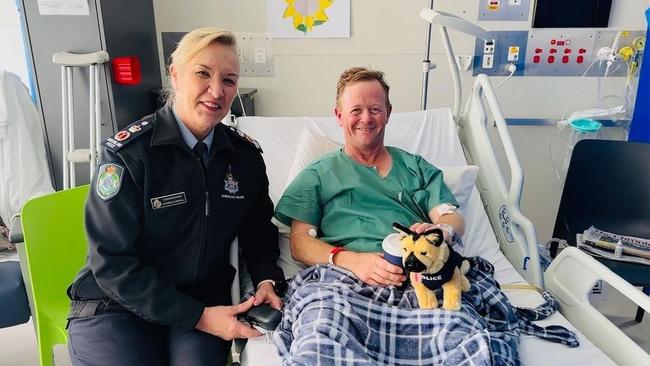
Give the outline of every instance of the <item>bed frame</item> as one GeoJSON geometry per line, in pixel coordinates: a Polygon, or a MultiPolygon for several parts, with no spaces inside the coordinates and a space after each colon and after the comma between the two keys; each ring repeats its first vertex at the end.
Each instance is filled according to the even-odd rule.
{"type": "Polygon", "coordinates": [[[650,298],[642,292],[590,256],[575,248],[564,249],[542,275],[534,226],[520,211],[520,202],[524,179],[522,169],[518,159],[496,96],[487,76],[482,74],[476,77],[468,102],[458,118],[459,135],[468,163],[480,166],[477,186],[492,226],[499,242],[501,251],[527,281],[551,292],[560,302],[560,312],[579,330],[615,362],[620,365],[631,365],[650,364],[650,356],[594,307],[589,301],[589,294],[598,280],[603,280],[647,312],[650,307],[650,298]],[[494,122],[510,168],[510,184],[507,188],[487,131],[488,120],[494,122]],[[488,119],[485,104],[489,107],[492,119],[488,119]],[[499,172],[499,174],[488,174],[488,172],[499,172]]]}
{"type": "MultiPolygon", "coordinates": [[[[527,281],[554,294],[559,299],[561,313],[579,330],[616,363],[622,365],[650,364],[650,356],[589,303],[589,294],[597,280],[604,280],[646,311],[650,313],[650,298],[588,255],[574,248],[568,248],[561,252],[543,275],[541,269],[534,226],[521,212],[520,205],[524,176],[497,99],[487,75],[478,75],[464,110],[454,118],[458,124],[459,136],[468,163],[480,166],[477,186],[485,209],[502,251],[508,260],[527,281]],[[506,154],[510,178],[508,187],[488,135],[488,120],[496,126],[500,142],[506,154]],[[486,103],[490,113],[489,117],[486,110],[486,103]]],[[[235,267],[239,263],[237,241],[231,246],[231,262],[235,267]]],[[[233,299],[240,299],[239,281],[235,280],[232,293],[233,299]]],[[[239,362],[239,349],[233,347],[233,361],[239,362]]]]}

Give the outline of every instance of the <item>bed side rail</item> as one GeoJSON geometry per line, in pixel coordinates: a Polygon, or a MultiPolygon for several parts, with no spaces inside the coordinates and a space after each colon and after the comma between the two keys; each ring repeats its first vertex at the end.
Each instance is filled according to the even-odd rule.
{"type": "Polygon", "coordinates": [[[601,350],[605,353],[616,363],[620,365],[650,365],[650,357],[647,353],[589,303],[589,294],[597,280],[603,280],[640,307],[650,313],[650,298],[642,292],[587,254],[574,247],[570,247],[563,250],[544,273],[546,288],[557,297],[560,303],[560,310],[563,315],[601,350]]]}
{"type": "Polygon", "coordinates": [[[535,229],[531,221],[519,209],[524,180],[522,167],[518,159],[497,99],[486,75],[481,74],[477,76],[466,106],[459,119],[459,134],[468,162],[480,166],[477,185],[487,213],[500,245],[502,252],[527,281],[543,288],[543,278],[538,253],[535,229]],[[487,116],[483,102],[483,97],[488,105],[505,152],[510,170],[510,183],[507,187],[487,131],[487,116]]]}

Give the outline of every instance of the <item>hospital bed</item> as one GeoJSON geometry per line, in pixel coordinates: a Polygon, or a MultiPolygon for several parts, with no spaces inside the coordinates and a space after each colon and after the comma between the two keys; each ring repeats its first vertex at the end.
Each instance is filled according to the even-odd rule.
{"type": "MultiPolygon", "coordinates": [[[[521,212],[519,206],[523,184],[523,172],[516,155],[495,95],[487,77],[479,74],[463,112],[454,120],[451,110],[447,108],[392,114],[386,129],[385,143],[421,155],[449,175],[471,163],[480,167],[475,187],[470,181],[468,192],[461,199],[461,211],[467,223],[461,253],[467,256],[483,256],[495,266],[495,277],[503,285],[528,283],[550,290],[559,300],[562,311],[538,323],[543,326],[557,324],[576,331],[581,346],[574,348],[544,341],[531,336],[522,336],[519,349],[522,362],[527,365],[629,365],[650,364],[650,356],[589,304],[588,295],[597,279],[602,279],[649,312],[650,299],[587,255],[573,248],[564,249],[543,275],[540,267],[534,226],[521,212]],[[488,120],[495,123],[508,162],[510,182],[506,184],[488,136],[488,120]]],[[[237,119],[237,128],[257,139],[263,148],[270,185],[270,196],[276,204],[287,184],[290,169],[295,174],[297,160],[306,158],[305,152],[320,142],[343,142],[342,133],[334,118],[268,117],[245,117],[237,119]]],[[[280,365],[281,361],[271,340],[261,337],[249,340],[242,352],[233,356],[240,359],[242,365],[280,365]]],[[[513,286],[504,291],[514,306],[534,307],[544,302],[539,293],[531,288],[513,286]]],[[[301,268],[291,259],[287,228],[281,228],[280,242],[281,256],[279,263],[288,276],[301,268]]],[[[239,299],[239,286],[234,286],[233,297],[239,299]]],[[[230,254],[236,261],[237,249],[234,244],[230,254]]]]}

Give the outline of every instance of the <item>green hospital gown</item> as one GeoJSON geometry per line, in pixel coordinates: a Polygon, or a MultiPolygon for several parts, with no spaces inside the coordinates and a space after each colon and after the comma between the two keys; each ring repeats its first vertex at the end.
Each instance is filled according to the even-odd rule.
{"type": "Polygon", "coordinates": [[[319,239],[336,246],[344,246],[349,250],[360,252],[380,252],[383,239],[393,231],[392,222],[398,222],[409,227],[412,223],[429,221],[427,214],[434,207],[443,203],[458,205],[453,195],[443,181],[442,171],[427,162],[420,156],[408,153],[395,147],[386,147],[393,161],[389,174],[385,178],[380,177],[375,169],[357,163],[341,150],[327,154],[304,169],[288,186],[276,207],[275,216],[278,220],[287,225],[294,219],[316,226],[319,230],[319,239]]]}

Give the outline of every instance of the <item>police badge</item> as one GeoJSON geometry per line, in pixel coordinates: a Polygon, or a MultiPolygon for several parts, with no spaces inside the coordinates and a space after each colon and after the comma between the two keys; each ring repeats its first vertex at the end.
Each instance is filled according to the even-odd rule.
{"type": "Polygon", "coordinates": [[[238,185],[238,181],[234,179],[234,178],[231,172],[226,173],[226,178],[224,181],[225,184],[224,189],[232,195],[236,194],[239,190],[238,185]]]}

